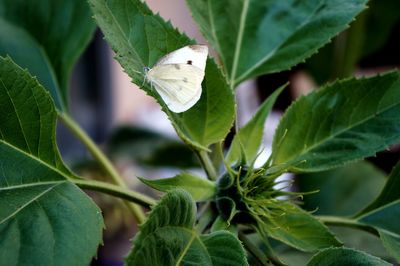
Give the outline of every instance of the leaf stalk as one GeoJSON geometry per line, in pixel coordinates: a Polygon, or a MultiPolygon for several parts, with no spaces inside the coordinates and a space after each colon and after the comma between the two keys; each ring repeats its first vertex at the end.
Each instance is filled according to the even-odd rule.
{"type": "Polygon", "coordinates": [[[198,151],[197,153],[200,160],[206,172],[207,176],[210,180],[216,180],[217,178],[217,173],[209,156],[207,152],[205,151],[198,151]]]}
{"type": "Polygon", "coordinates": [[[86,189],[99,192],[120,198],[128,201],[133,202],[142,206],[148,208],[156,204],[155,200],[147,196],[137,192],[115,185],[99,181],[91,180],[80,180],[70,180],[75,184],[82,189],[86,189]]]}
{"type": "MultiPolygon", "coordinates": [[[[75,136],[86,146],[88,150],[92,155],[99,163],[104,170],[111,178],[114,183],[120,187],[128,190],[128,187],[121,176],[119,174],[110,161],[100,149],[81,127],[65,112],[59,112],[58,115],[63,124],[68,127],[75,136]]],[[[130,209],[133,215],[138,223],[142,223],[145,219],[145,215],[142,209],[137,205],[130,203],[126,203],[128,208],[130,209]]]]}
{"type": "Polygon", "coordinates": [[[348,227],[358,229],[372,234],[379,237],[379,233],[375,229],[370,226],[366,225],[360,223],[356,220],[343,217],[331,216],[316,216],[318,219],[327,225],[339,226],[344,227],[348,227]]]}

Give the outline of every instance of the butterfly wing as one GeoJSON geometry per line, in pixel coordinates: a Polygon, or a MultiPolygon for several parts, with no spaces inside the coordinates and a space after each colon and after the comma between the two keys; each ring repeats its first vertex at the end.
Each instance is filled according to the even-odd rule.
{"type": "Polygon", "coordinates": [[[156,66],[147,73],[147,78],[151,83],[159,94],[170,110],[176,113],[184,112],[193,106],[200,98],[202,89],[201,84],[204,77],[204,70],[192,65],[184,64],[164,64],[156,66]]]}
{"type": "Polygon", "coordinates": [[[206,63],[208,52],[208,47],[204,45],[189,45],[171,52],[163,57],[156,63],[152,69],[147,72],[146,77],[152,84],[166,104],[170,110],[177,113],[186,111],[194,105],[200,98],[202,90],[201,85],[205,72],[206,63]]]}
{"type": "Polygon", "coordinates": [[[205,69],[208,52],[208,47],[205,45],[189,45],[184,47],[183,47],[172,52],[166,55],[159,60],[154,66],[154,67],[167,64],[187,64],[195,66],[204,71],[205,69]]]}

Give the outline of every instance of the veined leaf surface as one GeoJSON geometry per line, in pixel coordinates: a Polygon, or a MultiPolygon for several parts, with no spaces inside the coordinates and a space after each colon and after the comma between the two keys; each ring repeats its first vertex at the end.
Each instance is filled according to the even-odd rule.
{"type": "Polygon", "coordinates": [[[286,70],[303,61],[314,53],[334,36],[346,28],[353,18],[366,7],[367,0],[310,0],[306,1],[292,0],[273,1],[247,0],[221,0],[217,1],[209,0],[187,0],[188,5],[203,34],[219,55],[224,66],[230,85],[234,87],[242,81],[259,75],[286,70]]]}
{"type": "Polygon", "coordinates": [[[102,240],[103,220],[100,210],[86,194],[68,180],[75,177],[64,165],[59,154],[55,141],[56,111],[49,93],[33,78],[9,59],[0,58],[0,265],[76,265],[89,264],[102,240]]]}
{"type": "Polygon", "coordinates": [[[290,171],[301,172],[312,172],[325,170],[373,155],[400,141],[400,81],[400,72],[392,72],[386,74],[368,78],[343,80],[336,82],[306,96],[302,97],[289,107],[282,118],[274,136],[272,158],[272,164],[290,171]]]}
{"type": "Polygon", "coordinates": [[[135,238],[134,243],[134,247],[126,261],[127,265],[159,266],[164,265],[199,265],[231,266],[248,265],[245,253],[238,239],[232,234],[227,231],[217,231],[207,235],[199,235],[193,228],[195,220],[196,208],[192,199],[188,193],[183,190],[176,190],[167,193],[155,207],[150,214],[147,221],[141,227],[140,233],[135,238]]]}

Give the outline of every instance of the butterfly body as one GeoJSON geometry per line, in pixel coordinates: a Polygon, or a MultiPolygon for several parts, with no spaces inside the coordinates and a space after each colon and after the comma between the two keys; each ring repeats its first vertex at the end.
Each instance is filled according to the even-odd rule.
{"type": "Polygon", "coordinates": [[[202,91],[201,84],[204,78],[206,62],[208,53],[208,48],[204,45],[189,45],[174,51],[161,58],[151,69],[146,70],[146,80],[148,80],[158,93],[169,109],[173,112],[178,113],[183,112],[191,108],[200,98],[202,91]]]}

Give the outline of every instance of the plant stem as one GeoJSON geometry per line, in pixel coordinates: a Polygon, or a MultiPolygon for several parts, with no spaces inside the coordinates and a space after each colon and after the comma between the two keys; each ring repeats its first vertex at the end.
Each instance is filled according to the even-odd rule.
{"type": "Polygon", "coordinates": [[[196,231],[200,234],[202,234],[205,230],[209,224],[210,224],[214,217],[213,216],[212,210],[210,208],[210,203],[205,203],[200,210],[198,214],[198,218],[199,217],[197,225],[195,227],[196,231]]]}
{"type": "Polygon", "coordinates": [[[356,220],[342,217],[330,216],[316,216],[318,219],[327,225],[329,225],[347,227],[358,229],[372,234],[376,236],[379,236],[378,232],[373,228],[367,225],[362,224],[360,223],[356,220]]]}
{"type": "Polygon", "coordinates": [[[148,208],[151,206],[156,204],[155,200],[147,196],[119,186],[99,181],[91,180],[80,180],[70,180],[75,184],[81,188],[99,192],[114,196],[125,200],[139,204],[144,207],[148,208]]]}
{"type": "Polygon", "coordinates": [[[348,77],[353,74],[357,63],[360,59],[365,37],[365,30],[366,12],[362,12],[352,24],[350,28],[343,32],[334,40],[333,69],[331,75],[331,79],[340,79],[348,77]]]}
{"type": "Polygon", "coordinates": [[[72,131],[77,138],[81,140],[84,145],[85,145],[96,160],[100,163],[103,168],[109,175],[112,179],[115,184],[125,187],[125,183],[113,166],[112,164],[104,154],[82,128],[66,113],[59,113],[59,117],[60,117],[62,122],[72,131]]]}
{"type": "Polygon", "coordinates": [[[217,175],[216,171],[208,154],[206,151],[200,151],[197,153],[204,168],[209,179],[212,180],[216,180],[217,176],[217,175]]]}
{"type": "Polygon", "coordinates": [[[216,151],[217,155],[221,161],[224,161],[224,150],[223,145],[224,145],[223,141],[221,141],[216,144],[216,148],[215,153],[216,151]]]}
{"type": "MultiPolygon", "coordinates": [[[[99,148],[87,134],[68,114],[64,112],[57,113],[63,123],[63,124],[67,126],[71,131],[87,148],[94,158],[98,161],[105,171],[111,178],[114,183],[121,187],[126,189],[128,188],[123,179],[116,170],[112,164],[102,151],[99,148]]],[[[138,223],[142,223],[145,219],[145,215],[143,211],[140,207],[136,205],[131,203],[127,203],[127,206],[131,211],[135,218],[138,223]]]]}
{"type": "Polygon", "coordinates": [[[239,238],[242,242],[247,251],[254,256],[260,264],[264,266],[268,266],[273,265],[272,263],[261,250],[252,243],[243,232],[239,231],[238,236],[239,238]]]}

